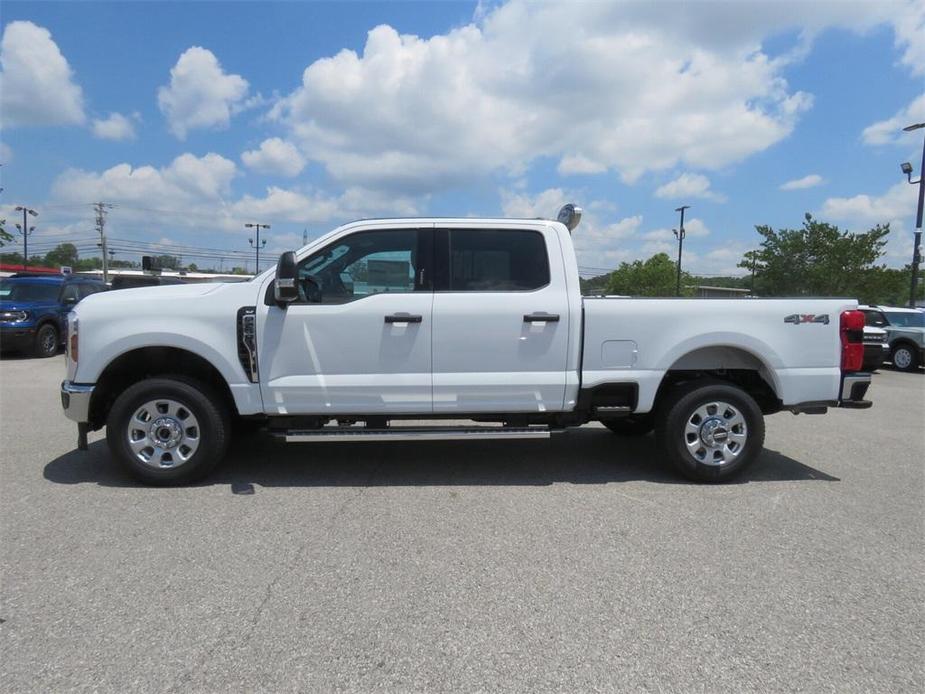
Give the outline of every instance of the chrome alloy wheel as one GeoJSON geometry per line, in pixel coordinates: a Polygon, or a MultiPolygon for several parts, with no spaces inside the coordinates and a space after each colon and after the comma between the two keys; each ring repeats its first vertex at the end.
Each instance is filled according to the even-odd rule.
{"type": "Polygon", "coordinates": [[[744,417],[739,410],[728,403],[720,401],[715,401],[700,406],[689,417],[684,431],[685,445],[693,457],[703,464],[716,466],[731,463],[743,452],[747,439],[747,426],[744,417]]]}
{"type": "Polygon", "coordinates": [[[156,399],[145,403],[135,411],[128,424],[127,430],[128,442],[137,459],[147,466],[158,469],[176,468],[189,461],[196,452],[200,443],[200,431],[197,419],[188,408],[175,400],[167,399],[156,399]]]}

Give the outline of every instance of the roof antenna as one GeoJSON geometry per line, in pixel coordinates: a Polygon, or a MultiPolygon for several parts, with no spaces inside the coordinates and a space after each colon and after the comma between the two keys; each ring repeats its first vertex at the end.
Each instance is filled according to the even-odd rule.
{"type": "Polygon", "coordinates": [[[557,217],[557,221],[563,223],[571,233],[577,227],[581,220],[582,212],[582,208],[572,203],[566,203],[559,211],[557,217]]]}

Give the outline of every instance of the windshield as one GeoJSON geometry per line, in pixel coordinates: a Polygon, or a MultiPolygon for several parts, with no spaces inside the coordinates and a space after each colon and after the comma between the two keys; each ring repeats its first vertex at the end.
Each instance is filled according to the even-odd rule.
{"type": "Polygon", "coordinates": [[[57,301],[60,285],[41,282],[8,281],[0,281],[0,300],[7,301],[36,302],[53,302],[57,301]]]}
{"type": "Polygon", "coordinates": [[[914,327],[921,328],[925,327],[925,313],[919,312],[885,312],[890,324],[897,327],[914,327]]]}

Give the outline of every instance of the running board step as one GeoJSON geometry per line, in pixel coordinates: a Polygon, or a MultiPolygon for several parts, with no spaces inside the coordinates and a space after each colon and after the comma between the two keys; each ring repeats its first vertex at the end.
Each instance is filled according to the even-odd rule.
{"type": "Polygon", "coordinates": [[[331,427],[322,429],[292,430],[279,433],[289,443],[327,441],[411,441],[481,439],[548,439],[552,434],[562,430],[540,427],[399,427],[384,429],[369,429],[362,427],[331,427]]]}

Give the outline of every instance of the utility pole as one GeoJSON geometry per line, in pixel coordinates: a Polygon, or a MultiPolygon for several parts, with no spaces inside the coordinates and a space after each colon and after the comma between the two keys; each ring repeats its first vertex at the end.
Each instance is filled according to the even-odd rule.
{"type": "Polygon", "coordinates": [[[259,257],[260,249],[266,245],[267,241],[264,238],[262,242],[260,237],[261,229],[270,229],[270,224],[252,223],[245,223],[244,226],[249,229],[252,228],[256,230],[256,243],[254,239],[249,239],[249,242],[252,248],[255,248],[256,254],[255,275],[260,273],[259,262],[259,257]]]}
{"type": "Polygon", "coordinates": [[[675,212],[680,212],[680,221],[679,230],[673,230],[674,234],[678,240],[679,246],[678,250],[677,271],[676,295],[680,297],[681,269],[682,257],[683,241],[686,235],[684,227],[684,222],[685,210],[691,207],[687,205],[676,208],[675,212]]]}
{"type": "Polygon", "coordinates": [[[105,216],[109,208],[112,209],[113,205],[108,203],[98,202],[93,204],[96,214],[96,220],[97,230],[100,236],[100,242],[98,245],[101,249],[103,279],[104,283],[108,283],[108,270],[107,247],[107,243],[104,231],[105,223],[105,216]]]}
{"type": "MultiPolygon", "coordinates": [[[[921,258],[921,252],[923,217],[923,204],[925,204],[925,139],[923,139],[922,163],[920,168],[918,181],[911,181],[912,167],[908,162],[902,164],[901,169],[906,175],[909,183],[918,185],[918,195],[916,221],[916,228],[914,236],[911,281],[909,307],[915,309],[919,269],[921,258]]],[[[908,133],[925,127],[925,122],[907,126],[903,130],[908,133]]]]}
{"type": "Polygon", "coordinates": [[[23,270],[27,270],[28,256],[28,238],[34,230],[35,226],[29,227],[27,214],[37,218],[38,214],[34,209],[23,206],[16,206],[15,211],[22,212],[23,220],[21,227],[17,222],[16,226],[23,237],[23,270]]]}

